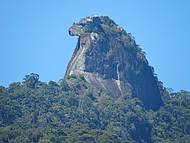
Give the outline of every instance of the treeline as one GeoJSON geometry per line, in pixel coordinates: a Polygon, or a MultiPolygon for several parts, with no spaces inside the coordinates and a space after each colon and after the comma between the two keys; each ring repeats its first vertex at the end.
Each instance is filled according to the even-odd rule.
{"type": "Polygon", "coordinates": [[[114,98],[103,92],[97,92],[88,84],[82,76],[78,77],[72,76],[65,80],[61,80],[58,82],[50,81],[49,83],[45,83],[39,80],[39,75],[35,74],[31,74],[26,76],[22,82],[17,82],[10,84],[10,86],[6,88],[2,86],[0,88],[0,143],[53,143],[106,143],[174,143],[190,143],[190,96],[188,91],[182,91],[175,93],[170,93],[166,91],[163,97],[164,105],[158,111],[146,110],[141,102],[136,98],[125,96],[114,98]]]}

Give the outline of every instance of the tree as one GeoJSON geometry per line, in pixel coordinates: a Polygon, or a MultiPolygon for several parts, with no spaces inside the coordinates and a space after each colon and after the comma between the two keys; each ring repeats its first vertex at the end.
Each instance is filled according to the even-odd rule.
{"type": "Polygon", "coordinates": [[[25,85],[29,88],[35,89],[33,88],[35,88],[37,83],[38,83],[39,79],[39,75],[34,73],[31,73],[31,74],[24,76],[26,77],[22,80],[24,80],[23,83],[25,85]]]}

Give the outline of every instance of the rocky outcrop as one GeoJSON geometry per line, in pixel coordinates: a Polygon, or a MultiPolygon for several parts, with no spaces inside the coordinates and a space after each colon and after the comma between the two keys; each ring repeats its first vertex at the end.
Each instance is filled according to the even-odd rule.
{"type": "Polygon", "coordinates": [[[138,46],[132,36],[120,27],[112,20],[106,16],[92,16],[82,19],[79,23],[74,23],[72,27],[71,26],[68,33],[72,36],[78,36],[78,42],[75,50],[67,68],[66,72],[65,77],[72,75],[83,75],[87,82],[88,82],[98,91],[104,91],[115,97],[120,96],[131,96],[138,97],[144,104],[146,108],[155,110],[159,108],[162,104],[161,95],[158,84],[158,81],[154,74],[153,69],[148,63],[147,59],[142,51],[138,46]]]}

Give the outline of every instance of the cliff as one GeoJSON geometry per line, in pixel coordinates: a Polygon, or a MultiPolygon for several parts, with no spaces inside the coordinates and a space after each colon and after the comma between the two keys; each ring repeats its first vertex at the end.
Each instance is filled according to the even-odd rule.
{"type": "Polygon", "coordinates": [[[83,75],[87,82],[95,89],[100,92],[103,91],[115,97],[120,96],[129,96],[138,97],[144,104],[147,109],[151,109],[156,110],[162,105],[161,94],[159,87],[157,78],[154,74],[153,69],[149,64],[143,52],[136,43],[134,39],[130,33],[128,33],[107,16],[92,16],[82,19],[78,23],[74,23],[69,29],[69,34],[72,36],[78,36],[78,42],[72,57],[68,65],[66,73],[65,78],[71,75],[83,75]]]}

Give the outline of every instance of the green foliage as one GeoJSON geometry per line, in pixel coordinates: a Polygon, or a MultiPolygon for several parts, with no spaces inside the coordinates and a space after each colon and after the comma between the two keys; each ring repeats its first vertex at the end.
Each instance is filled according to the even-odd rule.
{"type": "Polygon", "coordinates": [[[38,143],[76,143],[82,143],[86,142],[91,143],[131,143],[135,142],[140,143],[161,143],[170,142],[188,143],[190,138],[190,98],[189,93],[185,91],[181,91],[177,93],[170,93],[163,96],[165,105],[155,112],[145,110],[143,104],[138,99],[130,97],[126,98],[126,96],[120,97],[112,97],[104,93],[98,93],[86,82],[84,77],[80,76],[81,77],[72,76],[65,80],[61,80],[57,83],[53,81],[46,83],[39,81],[39,76],[36,74],[31,74],[26,76],[23,82],[12,83],[8,88],[0,86],[0,143],[31,143],[29,142],[38,143]]]}
{"type": "Polygon", "coordinates": [[[170,94],[170,98],[166,100],[166,103],[168,103],[164,106],[158,111],[156,116],[154,122],[152,133],[153,141],[161,143],[166,141],[170,143],[175,142],[183,142],[185,143],[190,141],[186,139],[189,139],[190,135],[190,96],[188,92],[184,91],[181,91],[177,93],[172,93],[170,94]]]}
{"type": "Polygon", "coordinates": [[[39,75],[37,74],[31,73],[30,75],[26,75],[24,79],[23,84],[27,86],[29,88],[35,88],[37,84],[39,79],[39,75]]]}

